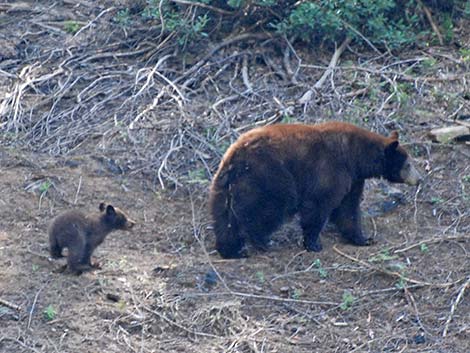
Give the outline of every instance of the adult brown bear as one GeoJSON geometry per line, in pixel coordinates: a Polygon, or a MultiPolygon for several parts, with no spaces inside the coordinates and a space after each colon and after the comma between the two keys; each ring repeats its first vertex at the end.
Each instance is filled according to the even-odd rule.
{"type": "Polygon", "coordinates": [[[310,251],[320,251],[322,247],[319,241],[319,234],[328,219],[336,224],[342,236],[357,245],[369,245],[370,239],[364,236],[361,229],[360,202],[365,179],[381,176],[391,182],[417,185],[421,178],[403,147],[399,145],[397,132],[393,132],[390,137],[385,137],[347,123],[339,122],[328,122],[316,125],[280,124],[257,128],[242,135],[226,152],[214,177],[210,191],[209,207],[213,218],[217,250],[224,258],[234,258],[242,256],[242,249],[247,238],[256,248],[265,249],[269,240],[269,235],[281,225],[286,217],[299,213],[303,231],[305,248],[310,251]]]}

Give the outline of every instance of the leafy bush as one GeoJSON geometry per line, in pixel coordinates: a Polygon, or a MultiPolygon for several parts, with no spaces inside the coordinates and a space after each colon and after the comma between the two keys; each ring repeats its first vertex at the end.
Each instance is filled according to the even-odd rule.
{"type": "MultiPolygon", "coordinates": [[[[201,15],[191,16],[187,16],[185,13],[184,8],[175,6],[173,6],[174,4],[167,0],[162,1],[160,5],[160,0],[151,0],[147,2],[147,7],[143,10],[142,15],[145,19],[157,21],[167,33],[177,32],[178,36],[178,43],[182,45],[186,44],[189,41],[193,41],[208,35],[204,30],[209,19],[207,13],[201,15]]],[[[199,3],[206,3],[210,1],[204,0],[199,3]]]]}
{"type": "MultiPolygon", "coordinates": [[[[420,3],[413,0],[311,0],[303,1],[277,0],[148,0],[140,14],[143,19],[154,22],[167,35],[176,35],[179,45],[185,45],[209,36],[228,36],[248,31],[253,32],[259,31],[275,33],[298,39],[308,44],[315,45],[322,43],[331,44],[339,42],[348,37],[383,48],[398,48],[415,42],[417,38],[430,32],[430,27],[420,3]]],[[[452,39],[453,21],[459,16],[468,16],[470,12],[468,2],[464,0],[445,1],[441,0],[422,0],[424,4],[433,10],[433,15],[448,40],[452,39]]],[[[123,23],[123,13],[127,15],[125,10],[119,12],[117,23],[123,23]]]]}

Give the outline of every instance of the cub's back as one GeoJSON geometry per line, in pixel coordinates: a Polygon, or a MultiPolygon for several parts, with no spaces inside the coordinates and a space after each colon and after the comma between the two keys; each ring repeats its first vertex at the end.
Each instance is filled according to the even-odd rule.
{"type": "Polygon", "coordinates": [[[75,210],[69,210],[57,216],[52,222],[48,229],[49,237],[54,238],[60,243],[67,243],[70,238],[79,236],[79,234],[85,232],[88,226],[88,222],[87,218],[85,214],[79,211],[75,210]]]}

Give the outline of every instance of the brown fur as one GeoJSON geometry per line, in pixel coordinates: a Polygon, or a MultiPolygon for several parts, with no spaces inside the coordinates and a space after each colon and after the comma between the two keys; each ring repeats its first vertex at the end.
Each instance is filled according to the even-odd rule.
{"type": "Polygon", "coordinates": [[[399,145],[396,131],[388,138],[347,123],[330,122],[316,125],[281,124],[257,128],[242,135],[226,152],[211,185],[209,205],[214,221],[217,248],[222,257],[239,257],[246,238],[259,248],[265,250],[270,234],[281,225],[286,217],[299,213],[304,234],[304,244],[307,250],[320,251],[321,247],[318,236],[328,218],[337,224],[342,236],[359,245],[366,245],[370,241],[362,234],[359,206],[365,179],[375,177],[383,177],[392,182],[415,184],[419,182],[419,175],[411,164],[406,151],[399,145]]]}
{"type": "Polygon", "coordinates": [[[96,247],[101,244],[109,233],[114,230],[130,230],[135,224],[123,211],[115,207],[101,203],[99,206],[99,213],[85,214],[77,210],[66,211],[55,218],[51,223],[48,230],[50,246],[50,253],[53,258],[57,258],[62,257],[62,249],[67,247],[68,251],[67,262],[69,269],[72,273],[79,274],[85,271],[89,271],[94,267],[91,263],[91,256],[96,247]]]}

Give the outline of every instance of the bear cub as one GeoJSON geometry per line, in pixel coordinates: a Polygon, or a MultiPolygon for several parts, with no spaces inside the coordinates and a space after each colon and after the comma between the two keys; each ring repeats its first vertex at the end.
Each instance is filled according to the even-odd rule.
{"type": "Polygon", "coordinates": [[[405,183],[416,186],[422,179],[404,148],[399,144],[397,132],[393,132],[388,138],[348,123],[338,122],[328,122],[315,125],[289,124],[278,124],[257,128],[241,135],[237,141],[228,148],[210,185],[209,206],[214,223],[217,250],[223,258],[234,258],[244,256],[242,250],[246,239],[256,247],[265,250],[269,241],[269,235],[277,229],[286,218],[299,214],[306,249],[310,251],[320,251],[322,247],[318,237],[328,219],[335,224],[343,237],[356,245],[369,245],[371,240],[362,233],[360,205],[365,179],[381,177],[393,183],[405,183]]]}
{"type": "Polygon", "coordinates": [[[91,270],[97,266],[91,264],[91,256],[96,247],[101,244],[109,233],[115,230],[131,230],[135,224],[123,211],[116,207],[104,203],[100,203],[99,208],[99,212],[89,214],[85,214],[77,210],[66,211],[55,218],[51,223],[48,230],[51,257],[56,258],[63,257],[62,252],[63,247],[68,249],[67,263],[69,270],[73,273],[78,275],[83,272],[91,270]]]}

